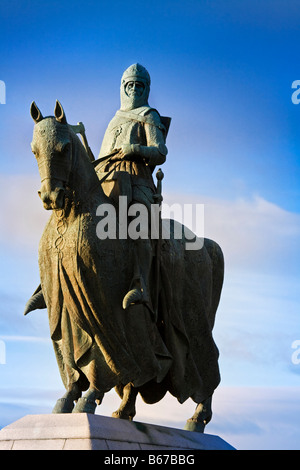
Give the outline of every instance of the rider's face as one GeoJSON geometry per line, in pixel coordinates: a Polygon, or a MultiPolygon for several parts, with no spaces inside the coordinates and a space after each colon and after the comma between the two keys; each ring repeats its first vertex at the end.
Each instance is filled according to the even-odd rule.
{"type": "Polygon", "coordinates": [[[143,83],[138,81],[131,81],[127,83],[125,89],[127,96],[131,97],[131,98],[135,97],[139,97],[143,94],[145,87],[143,83]]]}

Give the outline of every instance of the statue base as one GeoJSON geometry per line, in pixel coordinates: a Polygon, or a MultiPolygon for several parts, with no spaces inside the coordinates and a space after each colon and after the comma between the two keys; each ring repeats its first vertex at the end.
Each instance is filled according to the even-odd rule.
{"type": "Polygon", "coordinates": [[[108,451],[137,450],[191,451],[196,450],[233,450],[235,449],[218,436],[193,432],[172,428],[119,419],[84,413],[28,415],[3,428],[0,432],[0,450],[104,450],[108,451]]]}

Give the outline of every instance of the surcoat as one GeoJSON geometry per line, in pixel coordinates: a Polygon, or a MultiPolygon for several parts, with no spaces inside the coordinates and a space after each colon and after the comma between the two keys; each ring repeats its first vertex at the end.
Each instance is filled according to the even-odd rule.
{"type": "Polygon", "coordinates": [[[162,124],[160,114],[154,109],[148,106],[143,106],[129,111],[118,110],[108,126],[104,136],[99,156],[100,160],[125,144],[130,144],[132,152],[130,159],[120,159],[116,156],[102,165],[102,171],[107,172],[115,168],[116,171],[126,172],[130,174],[133,188],[133,199],[139,202],[146,202],[140,198],[141,186],[144,193],[147,193],[147,199],[152,203],[151,193],[155,192],[155,187],[152,176],[153,171],[156,165],[160,165],[165,162],[167,153],[167,148],[165,144],[166,136],[166,127],[162,124]]]}

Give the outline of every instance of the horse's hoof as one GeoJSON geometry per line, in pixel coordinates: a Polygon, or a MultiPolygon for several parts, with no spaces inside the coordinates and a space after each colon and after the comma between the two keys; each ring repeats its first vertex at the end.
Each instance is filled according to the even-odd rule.
{"type": "Polygon", "coordinates": [[[184,430],[189,431],[201,433],[204,433],[205,425],[206,424],[205,422],[201,422],[190,419],[189,421],[188,419],[184,427],[184,430]]]}
{"type": "Polygon", "coordinates": [[[123,412],[119,410],[118,410],[114,412],[113,411],[112,416],[113,418],[122,419],[128,420],[131,421],[133,420],[133,416],[123,412]]]}
{"type": "Polygon", "coordinates": [[[123,309],[127,309],[130,305],[138,303],[141,303],[143,299],[143,295],[140,289],[135,288],[135,289],[130,290],[125,296],[122,303],[123,309]]]}
{"type": "Polygon", "coordinates": [[[59,413],[71,413],[74,407],[74,403],[71,397],[67,397],[69,398],[62,398],[58,399],[52,411],[52,413],[56,414],[59,413]]]}
{"type": "Polygon", "coordinates": [[[77,401],[77,403],[74,409],[73,408],[73,413],[87,413],[94,414],[96,409],[97,404],[96,403],[94,400],[89,400],[88,398],[82,397],[77,401]]]}

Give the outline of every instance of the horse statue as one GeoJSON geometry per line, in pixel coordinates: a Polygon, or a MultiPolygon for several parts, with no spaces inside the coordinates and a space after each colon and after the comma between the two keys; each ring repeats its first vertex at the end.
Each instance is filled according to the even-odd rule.
{"type": "Polygon", "coordinates": [[[181,404],[190,397],[196,404],[195,414],[187,422],[185,429],[202,432],[211,418],[211,402],[213,393],[219,383],[218,350],[213,339],[212,332],[223,283],[224,264],[222,251],[214,241],[205,238],[203,248],[194,251],[185,250],[184,240],[172,237],[163,241],[161,248],[161,288],[159,292],[157,317],[142,303],[123,308],[122,301],[133,275],[134,253],[132,240],[115,237],[99,239],[95,233],[99,219],[97,209],[112,203],[103,190],[95,169],[82,142],[68,123],[62,106],[57,100],[53,117],[43,117],[34,101],[31,106],[31,115],[35,123],[31,147],[37,161],[41,182],[39,194],[45,209],[52,211],[39,243],[39,265],[41,286],[33,295],[43,298],[42,307],[47,307],[51,337],[60,373],[66,392],[55,404],[53,413],[94,413],[106,393],[114,387],[121,399],[120,408],[111,415],[117,418],[132,420],[135,415],[135,403],[138,392],[146,403],[157,403],[169,391],[181,404]]]}

